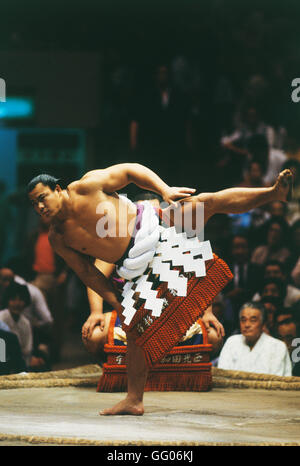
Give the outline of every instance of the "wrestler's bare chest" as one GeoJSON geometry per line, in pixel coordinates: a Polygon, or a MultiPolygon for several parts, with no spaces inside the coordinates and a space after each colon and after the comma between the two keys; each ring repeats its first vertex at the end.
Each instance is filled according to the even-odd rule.
{"type": "Polygon", "coordinates": [[[111,263],[115,263],[124,253],[129,243],[131,237],[130,224],[135,216],[135,209],[128,209],[127,205],[114,196],[108,196],[94,195],[92,196],[82,196],[75,198],[73,203],[75,207],[70,217],[63,223],[61,233],[63,234],[64,242],[67,246],[82,253],[105,261],[111,263]]]}

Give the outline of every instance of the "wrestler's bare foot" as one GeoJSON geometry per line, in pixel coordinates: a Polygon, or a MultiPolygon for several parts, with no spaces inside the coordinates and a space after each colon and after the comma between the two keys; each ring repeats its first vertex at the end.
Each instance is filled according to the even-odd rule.
{"type": "Polygon", "coordinates": [[[144,408],[143,403],[142,401],[136,402],[138,401],[135,402],[127,398],[118,403],[113,407],[100,412],[101,413],[98,414],[107,416],[110,415],[131,415],[140,416],[144,414],[144,408]]]}
{"type": "Polygon", "coordinates": [[[276,181],[274,185],[274,188],[277,194],[277,200],[284,201],[282,202],[287,202],[291,199],[292,191],[293,176],[292,172],[288,169],[284,169],[278,176],[276,181]]]}

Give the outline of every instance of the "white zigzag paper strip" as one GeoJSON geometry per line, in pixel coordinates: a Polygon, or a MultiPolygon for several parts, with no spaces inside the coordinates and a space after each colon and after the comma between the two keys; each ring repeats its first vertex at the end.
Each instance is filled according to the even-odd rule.
{"type": "Polygon", "coordinates": [[[136,292],[140,292],[140,297],[144,299],[145,303],[144,305],[145,309],[151,310],[154,317],[160,317],[163,305],[163,299],[157,298],[157,291],[151,289],[153,284],[147,280],[148,276],[144,275],[138,279],[136,289],[132,291],[132,287],[134,284],[134,282],[127,282],[124,287],[122,294],[124,298],[121,303],[124,308],[123,314],[125,317],[124,324],[129,325],[132,319],[137,311],[134,307],[134,303],[133,296],[136,292]]]}
{"type": "Polygon", "coordinates": [[[161,256],[156,256],[152,261],[150,265],[152,268],[154,274],[160,274],[160,280],[168,283],[168,287],[176,289],[178,296],[186,296],[187,288],[187,277],[179,277],[179,271],[170,269],[170,263],[163,263],[162,260],[166,260],[161,256]]]}
{"type": "Polygon", "coordinates": [[[167,281],[169,287],[174,288],[179,292],[178,295],[182,296],[186,295],[186,284],[184,289],[182,277],[179,277],[179,273],[175,274],[176,271],[172,271],[169,264],[163,262],[171,261],[173,266],[183,266],[184,272],[194,272],[196,277],[206,276],[205,261],[213,259],[213,255],[209,241],[200,242],[197,237],[187,239],[186,233],[176,233],[175,226],[162,231],[161,239],[156,252],[160,256],[156,256],[149,265],[153,268],[153,272],[159,274],[162,281],[167,281]],[[194,258],[202,254],[202,258],[194,258]]]}
{"type": "Polygon", "coordinates": [[[125,317],[124,324],[129,325],[133,317],[137,310],[133,307],[134,303],[133,296],[135,291],[131,289],[133,282],[131,282],[129,287],[127,287],[127,289],[126,294],[122,293],[124,297],[124,298],[121,304],[124,308],[123,314],[125,317]]]}
{"type": "Polygon", "coordinates": [[[152,315],[158,317],[162,314],[161,313],[163,305],[163,299],[157,298],[157,290],[153,290],[151,289],[153,284],[152,282],[147,281],[147,276],[143,276],[139,282],[137,286],[136,291],[140,292],[140,297],[146,300],[144,307],[149,310],[152,310],[152,315]]]}

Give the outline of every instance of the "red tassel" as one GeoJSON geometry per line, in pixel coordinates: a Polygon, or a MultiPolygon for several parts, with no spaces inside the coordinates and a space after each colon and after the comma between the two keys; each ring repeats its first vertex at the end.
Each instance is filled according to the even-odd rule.
{"type": "MultiPolygon", "coordinates": [[[[204,363],[196,366],[191,364],[187,365],[166,365],[149,371],[148,377],[145,386],[145,391],[210,391],[212,387],[211,363],[204,363]]],[[[103,369],[103,373],[99,381],[97,389],[98,392],[120,392],[127,391],[127,381],[126,366],[111,366],[104,364],[103,369]]]]}
{"type": "Polygon", "coordinates": [[[103,366],[103,373],[99,380],[97,388],[97,392],[122,392],[127,391],[127,381],[126,366],[121,366],[117,367],[115,366],[109,366],[105,364],[103,366]]]}
{"type": "Polygon", "coordinates": [[[175,373],[173,374],[161,372],[154,374],[150,373],[145,387],[145,391],[209,391],[212,386],[212,379],[211,374],[208,370],[207,372],[197,372],[199,373],[191,372],[175,373]]]}

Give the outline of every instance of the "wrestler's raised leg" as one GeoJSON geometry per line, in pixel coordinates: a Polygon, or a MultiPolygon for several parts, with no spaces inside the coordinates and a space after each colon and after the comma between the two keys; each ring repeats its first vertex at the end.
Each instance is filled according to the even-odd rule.
{"type": "Polygon", "coordinates": [[[128,384],[128,392],[126,398],[114,406],[99,413],[101,415],[143,415],[144,413],[143,397],[145,384],[147,379],[148,371],[143,351],[140,347],[136,345],[134,340],[128,332],[127,334],[127,349],[126,360],[128,384]]]}
{"type": "MultiPolygon", "coordinates": [[[[184,225],[184,216],[189,214],[189,211],[194,213],[200,202],[204,203],[204,225],[212,215],[220,213],[231,214],[238,213],[243,213],[260,206],[277,200],[282,201],[287,201],[288,196],[293,175],[291,171],[287,169],[279,174],[277,179],[272,187],[262,188],[246,188],[240,187],[234,188],[230,188],[213,193],[204,193],[179,201],[180,205],[179,207],[182,211],[181,225],[184,225]]],[[[171,225],[175,223],[177,227],[176,209],[171,206],[163,210],[163,219],[169,219],[171,225]]]]}
{"type": "Polygon", "coordinates": [[[199,195],[198,199],[206,203],[204,209],[208,211],[205,216],[205,221],[214,214],[221,213],[234,214],[243,213],[276,200],[286,202],[293,176],[290,170],[286,169],[279,174],[276,181],[272,187],[264,188],[230,188],[214,193],[210,195],[205,193],[199,195]]]}

